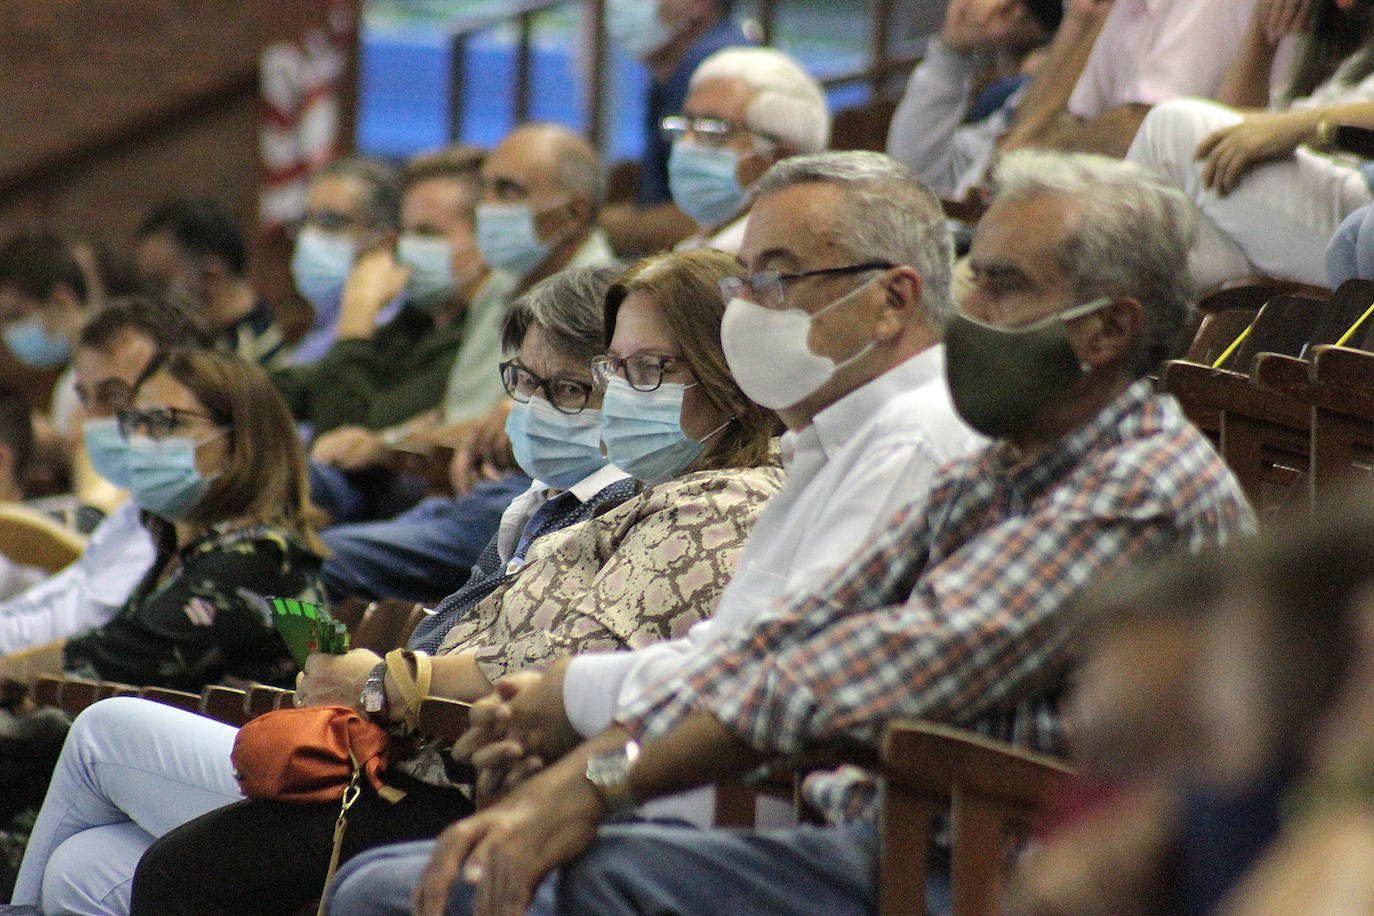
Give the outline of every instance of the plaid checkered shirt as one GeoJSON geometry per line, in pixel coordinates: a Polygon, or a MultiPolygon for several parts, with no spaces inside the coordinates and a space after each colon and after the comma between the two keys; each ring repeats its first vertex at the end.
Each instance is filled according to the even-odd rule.
{"type": "MultiPolygon", "coordinates": [[[[1181,546],[1193,551],[1254,531],[1255,519],[1237,483],[1206,439],[1186,420],[1172,397],[1153,394],[1150,381],[1135,382],[1091,421],[1068,434],[1049,452],[1024,459],[1005,441],[946,468],[935,482],[924,512],[900,512],[886,531],[815,594],[793,595],[745,629],[711,646],[683,671],[620,712],[618,722],[646,741],[663,735],[694,711],[706,711],[754,748],[783,757],[835,742],[876,746],[888,721],[916,718],[963,726],[1049,752],[1063,752],[1063,736],[1056,703],[1066,673],[1072,632],[1065,611],[1069,600],[1113,570],[1181,546]]],[[[875,779],[851,767],[808,782],[808,795],[834,822],[877,817],[875,779]]]]}

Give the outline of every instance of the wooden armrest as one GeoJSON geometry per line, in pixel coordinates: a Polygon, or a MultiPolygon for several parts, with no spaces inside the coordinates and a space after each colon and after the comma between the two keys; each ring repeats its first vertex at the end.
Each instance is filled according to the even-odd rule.
{"type": "Polygon", "coordinates": [[[468,728],[471,704],[466,702],[436,697],[426,697],[420,703],[416,718],[416,727],[418,732],[424,735],[456,741],[468,728]]]}
{"type": "Polygon", "coordinates": [[[1242,411],[1246,414],[1277,424],[1300,428],[1307,426],[1308,420],[1305,406],[1292,399],[1272,391],[1257,389],[1252,383],[1250,376],[1177,360],[1165,363],[1164,388],[1184,402],[1186,412],[1188,404],[1226,411],[1242,411]]]}
{"type": "Polygon", "coordinates": [[[247,706],[248,691],[220,685],[209,685],[202,691],[199,711],[205,716],[230,725],[241,726],[251,718],[247,706]]]}
{"type": "Polygon", "coordinates": [[[1032,812],[1053,782],[1073,773],[1073,768],[1060,760],[963,729],[925,721],[897,721],[889,725],[882,741],[882,774],[891,781],[947,795],[955,785],[965,792],[973,792],[1010,803],[1025,805],[1032,812]]]}
{"type": "Polygon", "coordinates": [[[250,719],[278,708],[282,694],[291,692],[273,686],[256,684],[249,688],[246,703],[246,713],[250,719]]]}
{"type": "Polygon", "coordinates": [[[1262,389],[1303,401],[1310,400],[1315,386],[1311,376],[1312,366],[1309,361],[1296,357],[1272,353],[1262,353],[1256,356],[1253,377],[1254,384],[1262,389]]]}
{"type": "Polygon", "coordinates": [[[1346,389],[1355,395],[1366,398],[1374,397],[1374,353],[1341,346],[1324,345],[1312,348],[1313,377],[1321,383],[1346,389]]]}
{"type": "Polygon", "coordinates": [[[151,687],[143,687],[139,694],[143,698],[192,712],[200,712],[201,695],[199,694],[167,688],[151,687]]]}

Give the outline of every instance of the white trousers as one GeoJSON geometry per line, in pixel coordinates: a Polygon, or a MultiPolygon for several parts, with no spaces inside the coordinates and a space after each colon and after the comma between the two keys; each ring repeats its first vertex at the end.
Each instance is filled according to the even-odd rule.
{"type": "Polygon", "coordinates": [[[1179,99],[1156,105],[1145,118],[1125,158],[1147,167],[1185,192],[1201,211],[1198,241],[1191,260],[1194,277],[1200,288],[1255,272],[1317,285],[1326,285],[1325,250],[1337,227],[1349,213],[1372,200],[1369,188],[1359,171],[1300,147],[1292,157],[1256,166],[1246,173],[1231,193],[1223,197],[1201,184],[1201,165],[1194,157],[1199,142],[1217,129],[1241,122],[1241,113],[1227,107],[1198,99],[1179,99]]]}
{"type": "Polygon", "coordinates": [[[44,913],[83,914],[128,914],[133,873],[144,851],[159,836],[209,811],[242,799],[229,761],[236,728],[179,709],[135,698],[114,698],[96,703],[78,716],[69,733],[25,853],[13,897],[15,904],[37,904],[44,913]]]}

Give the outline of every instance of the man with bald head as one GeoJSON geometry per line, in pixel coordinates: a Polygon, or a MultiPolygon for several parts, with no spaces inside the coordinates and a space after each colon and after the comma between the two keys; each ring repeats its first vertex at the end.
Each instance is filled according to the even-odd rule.
{"type": "Polygon", "coordinates": [[[610,261],[613,255],[596,222],[604,194],[604,181],[597,153],[584,138],[557,124],[536,123],[518,126],[492,150],[481,171],[482,196],[476,212],[477,244],[487,264],[516,278],[520,292],[567,267],[593,266],[610,261]]]}

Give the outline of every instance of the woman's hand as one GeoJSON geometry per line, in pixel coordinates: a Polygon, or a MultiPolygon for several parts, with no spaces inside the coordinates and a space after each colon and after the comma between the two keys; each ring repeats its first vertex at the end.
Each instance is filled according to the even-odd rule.
{"type": "Polygon", "coordinates": [[[340,706],[358,708],[363,687],[370,672],[383,658],[367,649],[355,649],[341,656],[313,653],[308,656],[304,670],[297,676],[295,702],[297,706],[340,706]]]}
{"type": "Polygon", "coordinates": [[[1320,113],[1316,111],[1302,110],[1286,112],[1257,112],[1249,114],[1238,124],[1217,130],[1203,139],[1196,149],[1195,158],[1202,162],[1201,180],[1204,186],[1216,190],[1218,194],[1224,196],[1234,189],[1246,172],[1256,165],[1291,156],[1298,147],[1311,137],[1320,113]]]}

